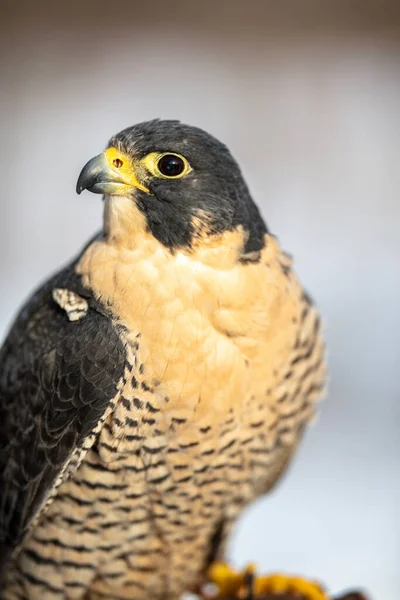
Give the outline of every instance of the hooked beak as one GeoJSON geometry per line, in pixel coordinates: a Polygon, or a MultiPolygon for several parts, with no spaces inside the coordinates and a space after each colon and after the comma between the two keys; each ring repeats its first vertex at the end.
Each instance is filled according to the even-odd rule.
{"type": "Polygon", "coordinates": [[[129,190],[133,188],[139,189],[148,193],[150,192],[137,178],[132,160],[125,154],[119,151],[115,148],[108,148],[106,151],[91,159],[83,168],[80,174],[77,183],[76,190],[79,195],[85,189],[94,193],[112,195],[124,195],[129,190]]]}

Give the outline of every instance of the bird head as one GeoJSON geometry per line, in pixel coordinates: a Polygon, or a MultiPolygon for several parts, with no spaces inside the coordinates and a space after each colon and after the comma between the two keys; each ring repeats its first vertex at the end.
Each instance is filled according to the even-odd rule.
{"type": "Polygon", "coordinates": [[[202,240],[209,240],[210,236],[219,236],[225,232],[240,229],[243,233],[243,252],[259,251],[263,247],[266,228],[257,208],[251,198],[238,165],[225,145],[201,129],[174,121],[152,120],[125,129],[111,138],[106,150],[89,161],[81,171],[77,184],[78,194],[86,189],[95,193],[104,194],[106,200],[105,221],[105,232],[108,236],[117,237],[128,246],[136,244],[139,232],[146,231],[172,252],[179,250],[190,250],[202,240]]]}

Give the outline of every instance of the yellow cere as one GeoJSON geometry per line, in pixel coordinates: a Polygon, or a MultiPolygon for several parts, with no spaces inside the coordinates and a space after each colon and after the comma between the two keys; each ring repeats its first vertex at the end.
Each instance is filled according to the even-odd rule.
{"type": "Polygon", "coordinates": [[[130,157],[121,151],[113,147],[109,147],[104,153],[110,168],[127,186],[134,187],[147,193],[150,193],[148,188],[139,180],[138,175],[144,169],[140,169],[140,163],[134,163],[130,157]]]}

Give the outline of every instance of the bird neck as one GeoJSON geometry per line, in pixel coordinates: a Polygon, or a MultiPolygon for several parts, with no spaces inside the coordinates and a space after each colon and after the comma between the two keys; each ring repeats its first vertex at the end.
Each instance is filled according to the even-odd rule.
{"type": "Polygon", "coordinates": [[[107,196],[105,198],[103,221],[103,227],[106,240],[119,248],[134,249],[142,244],[145,238],[147,240],[152,237],[148,229],[145,217],[138,208],[134,200],[127,196],[107,196]]]}

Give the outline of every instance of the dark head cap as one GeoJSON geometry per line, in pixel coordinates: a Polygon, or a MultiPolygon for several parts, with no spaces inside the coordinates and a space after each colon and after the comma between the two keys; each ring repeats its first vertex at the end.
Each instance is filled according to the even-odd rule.
{"type": "Polygon", "coordinates": [[[203,130],[174,121],[152,120],[125,129],[111,138],[106,152],[91,160],[82,171],[77,186],[78,194],[84,189],[113,196],[131,196],[145,217],[148,228],[161,243],[172,250],[184,247],[191,247],[201,228],[202,235],[213,235],[242,226],[247,238],[245,252],[259,251],[263,246],[266,228],[257,208],[252,200],[239,168],[226,146],[203,130]]]}

